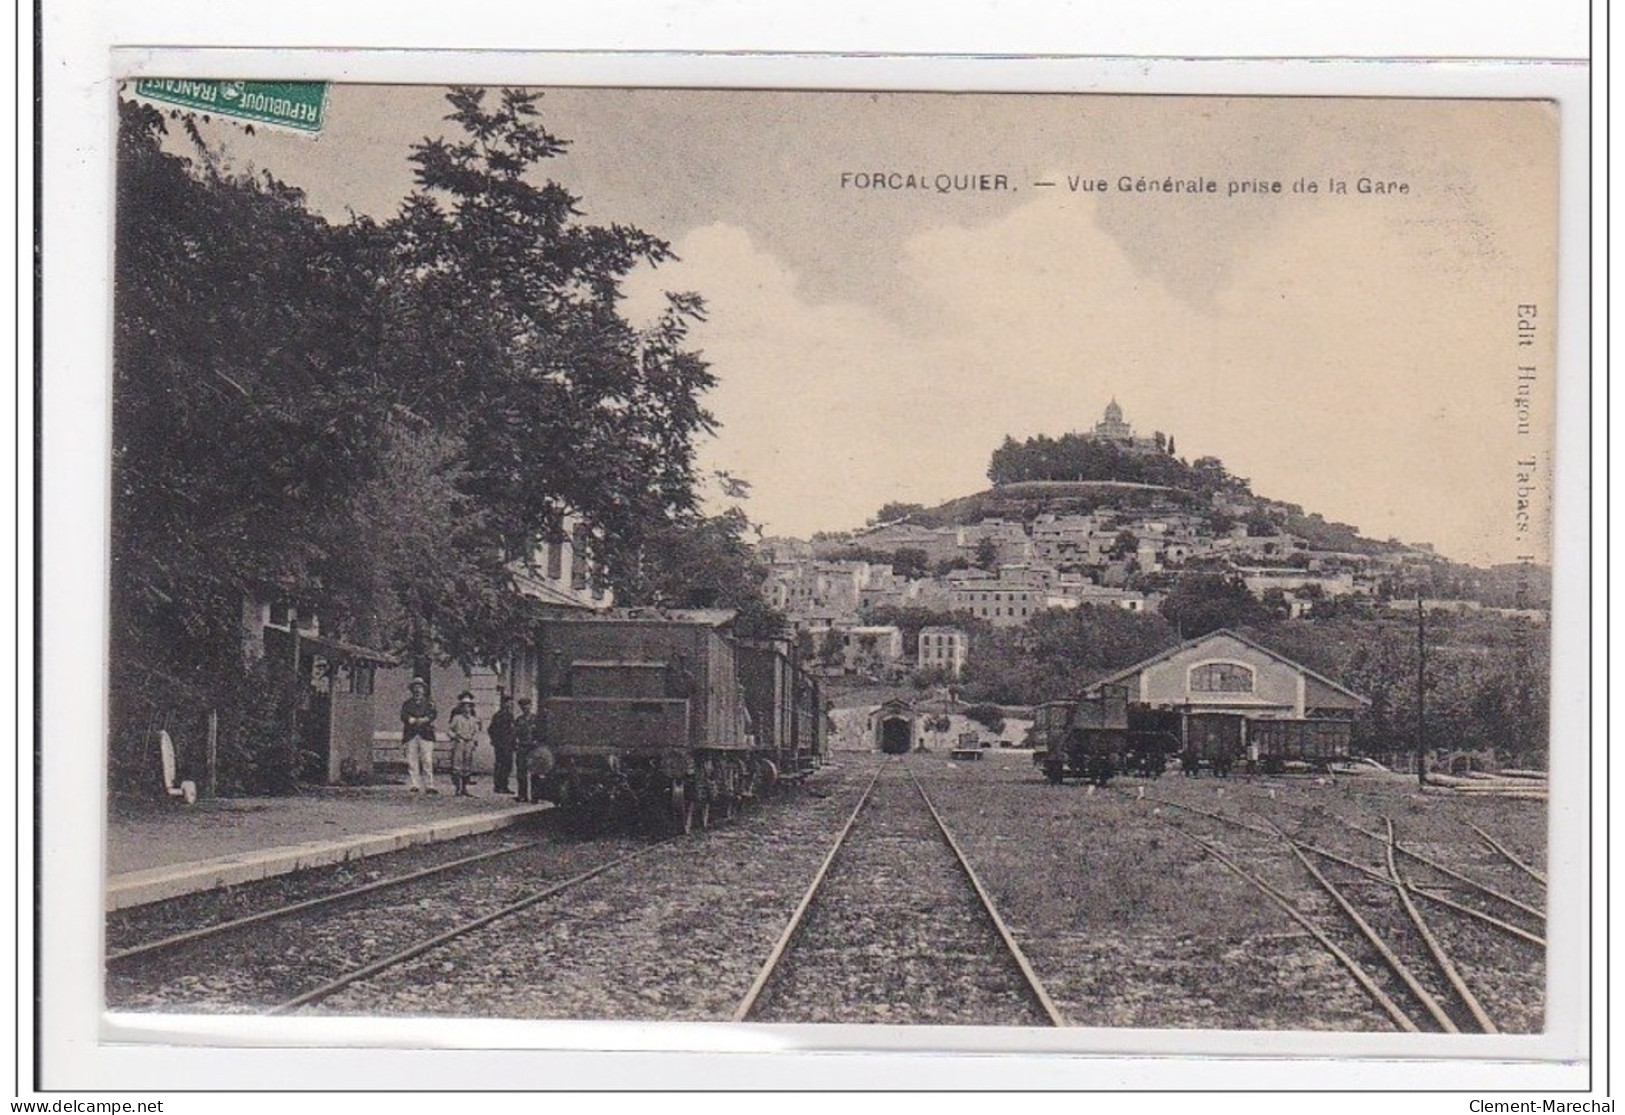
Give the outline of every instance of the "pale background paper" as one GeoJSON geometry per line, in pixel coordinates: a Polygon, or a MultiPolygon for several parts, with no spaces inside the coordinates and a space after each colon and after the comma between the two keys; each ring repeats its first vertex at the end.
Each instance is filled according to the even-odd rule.
{"type": "MultiPolygon", "coordinates": [[[[1511,530],[1513,462],[1535,449],[1542,490],[1549,477],[1557,183],[1557,108],[1549,102],[1134,98],[782,92],[549,89],[540,104],[542,119],[571,146],[545,170],[582,199],[586,220],[635,224],[671,241],[681,261],[637,274],[628,311],[635,320],[663,309],[662,290],[698,290],[712,313],[693,335],[721,381],[706,399],[722,425],[701,459],[754,485],[745,510],[772,535],[855,528],[889,499],[933,504],[986,487],[986,458],[1003,438],[1086,430],[1113,396],[1139,430],[1173,432],[1186,458],[1215,454],[1263,494],[1478,565],[1547,557],[1546,501],[1537,500],[1528,537],[1511,530]],[[1006,173],[1013,189],[987,192],[858,188],[843,176],[878,171],[922,176],[1006,173]],[[1218,195],[1123,193],[1120,178],[1213,178],[1218,195]],[[1512,407],[1516,363],[1540,366],[1531,408],[1539,427],[1519,435],[1512,407]],[[1516,306],[1545,306],[1532,349],[1516,350],[1516,306]],[[1230,181],[1280,180],[1283,194],[1225,196],[1230,181]],[[1405,194],[1358,193],[1360,178],[1409,186],[1405,194]],[[1073,192],[1069,176],[1108,181],[1108,193],[1073,192]]],[[[311,207],[340,222],[350,210],[388,220],[411,189],[410,144],[445,131],[444,87],[334,86],[321,138],[219,127],[205,129],[237,165],[263,168],[308,191],[311,207]]]]}
{"type": "MultiPolygon", "coordinates": [[[[1120,20],[1082,26],[1077,12],[1042,9],[1028,23],[994,16],[982,27],[936,13],[926,27],[828,4],[792,14],[774,28],[714,5],[698,15],[663,5],[645,23],[605,5],[517,34],[505,23],[481,23],[479,9],[460,6],[456,28],[447,29],[442,10],[391,9],[387,22],[367,11],[302,23],[297,6],[219,11],[155,5],[135,21],[109,6],[86,5],[47,13],[66,43],[61,82],[47,98],[49,193],[60,188],[47,229],[47,289],[63,293],[48,308],[47,333],[58,346],[47,371],[46,513],[48,579],[43,603],[49,620],[45,679],[51,739],[99,739],[96,702],[83,700],[101,640],[102,542],[105,340],[82,323],[105,321],[108,114],[107,46],[142,42],[357,43],[440,45],[889,47],[919,49],[1125,50],[1218,53],[1237,50],[1238,13],[1180,13],[1169,39],[1122,39],[1120,20]],[[63,695],[78,691],[81,699],[70,709],[63,695]]],[[[67,954],[46,968],[60,994],[47,1017],[58,1086],[143,1087],[341,1085],[455,1087],[500,1076],[517,1086],[566,1084],[700,1086],[726,1084],[994,1086],[1254,1086],[1266,1084],[1429,1087],[1490,1081],[1572,1086],[1581,1077],[1561,1070],[1482,1066],[1455,1072],[1387,1064],[1277,1064],[1262,1075],[1257,1065],[1179,1062],[1176,1078],[1167,1064],[1012,1057],[998,1060],[872,1056],[862,1058],[685,1056],[616,1058],[468,1055],[448,1074],[444,1058],[405,1053],[181,1052],[93,1047],[93,1019],[83,1012],[84,986],[95,986],[93,938],[86,968],[82,927],[71,920],[60,927],[67,954]]],[[[1459,36],[1516,29],[1486,52],[1578,56],[1585,51],[1573,16],[1518,22],[1533,13],[1477,5],[1470,22],[1407,4],[1350,7],[1342,24],[1324,8],[1295,40],[1290,25],[1274,24],[1280,36],[1246,53],[1475,53],[1459,36]],[[1381,36],[1399,29],[1428,32],[1404,47],[1381,36]]],[[[47,800],[94,825],[99,774],[81,752],[48,747],[47,800]]],[[[97,878],[96,848],[53,822],[44,845],[53,888],[97,878]]],[[[1585,578],[1584,489],[1559,499],[1559,568],[1585,578]]],[[[1565,446],[1572,430],[1583,454],[1587,413],[1573,388],[1559,396],[1565,446]]],[[[1584,687],[1558,689],[1554,724],[1583,725],[1584,687]]],[[[1586,602],[1559,574],[1558,626],[1577,621],[1586,602]]],[[[1584,316],[1584,269],[1564,272],[1564,312],[1584,316]]],[[[1558,357],[1571,369],[1584,367],[1585,337],[1563,339],[1558,357]]],[[[1185,443],[1184,427],[1145,411],[1130,399],[1129,416],[1143,426],[1168,424],[1185,443]]],[[[1263,468],[1230,461],[1264,492],[1277,495],[1263,468]]],[[[1566,151],[1565,175],[1587,169],[1566,151]]],[[[620,1033],[620,1044],[641,1044],[648,1036],[620,1033]]],[[[1584,829],[1566,847],[1584,854],[1584,829]]],[[[1577,218],[1572,205],[1563,216],[1571,231],[1577,218]]],[[[1583,471],[1584,455],[1568,461],[1583,471]]],[[[705,1044],[681,1039],[679,1049],[705,1044]]]]}

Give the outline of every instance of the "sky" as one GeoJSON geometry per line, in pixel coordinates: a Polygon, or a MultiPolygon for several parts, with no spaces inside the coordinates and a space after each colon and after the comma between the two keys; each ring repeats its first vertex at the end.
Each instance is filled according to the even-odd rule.
{"type": "MultiPolygon", "coordinates": [[[[1169,432],[1184,458],[1215,454],[1261,494],[1476,564],[1548,557],[1557,211],[1557,110],[1543,102],[559,89],[543,96],[542,120],[571,146],[544,171],[580,196],[585,221],[631,223],[670,241],[680,259],[629,281],[628,315],[652,315],[666,289],[699,291],[710,312],[692,336],[720,381],[707,400],[722,426],[700,461],[751,482],[747,513],[772,536],[857,528],[889,500],[933,503],[986,488],[987,458],[1003,439],[1089,429],[1114,397],[1139,433],[1169,432]],[[1213,193],[1135,189],[1137,181],[1215,183],[1213,193]],[[1526,518],[1518,518],[1520,461],[1535,460],[1526,518]],[[1528,425],[1519,431],[1519,367],[1530,367],[1528,425]],[[861,188],[876,173],[925,188],[861,188]],[[1404,192],[1360,192],[1360,179],[1404,184],[1404,192]],[[1519,334],[1520,307],[1533,307],[1534,333],[1519,334]]],[[[268,170],[305,191],[312,207],[338,221],[351,211],[387,218],[411,189],[410,145],[451,131],[441,88],[336,86],[320,138],[214,128],[235,165],[268,170]]]]}

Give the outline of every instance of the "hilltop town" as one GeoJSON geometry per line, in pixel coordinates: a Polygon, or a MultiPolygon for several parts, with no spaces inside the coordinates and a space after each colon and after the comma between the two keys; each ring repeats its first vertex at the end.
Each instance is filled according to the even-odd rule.
{"type": "Polygon", "coordinates": [[[1427,545],[1365,539],[1356,528],[1253,493],[1247,480],[1231,475],[1216,457],[1180,460],[1173,436],[1140,436],[1113,398],[1099,422],[1085,432],[1006,443],[992,454],[990,490],[933,507],[890,503],[864,528],[806,539],[766,538],[757,549],[769,567],[762,592],[832,674],[896,678],[908,670],[959,676],[970,649],[972,627],[1020,629],[1045,612],[1095,606],[1143,614],[1163,613],[1178,626],[1178,592],[1246,590],[1262,618],[1320,620],[1414,610],[1419,595],[1429,611],[1473,612],[1545,623],[1546,580],[1508,566],[1482,570],[1449,561],[1427,545]],[[941,616],[941,624],[922,623],[928,613],[941,616]]]}

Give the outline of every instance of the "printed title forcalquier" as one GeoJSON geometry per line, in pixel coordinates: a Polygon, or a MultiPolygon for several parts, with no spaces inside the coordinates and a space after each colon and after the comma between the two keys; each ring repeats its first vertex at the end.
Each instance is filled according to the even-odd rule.
{"type": "Polygon", "coordinates": [[[918,190],[942,193],[984,191],[1003,191],[1011,189],[1008,175],[981,173],[912,173],[896,171],[853,172],[844,170],[840,175],[841,189],[880,190],[918,190]]]}

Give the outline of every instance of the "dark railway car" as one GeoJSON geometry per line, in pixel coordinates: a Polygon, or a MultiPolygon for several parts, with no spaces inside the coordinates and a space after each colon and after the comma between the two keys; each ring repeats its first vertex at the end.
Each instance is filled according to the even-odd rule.
{"type": "Polygon", "coordinates": [[[1128,710],[1128,741],[1124,760],[1125,770],[1129,773],[1151,778],[1160,777],[1166,770],[1169,757],[1179,753],[1181,748],[1180,719],[1178,712],[1150,708],[1143,705],[1131,704],[1128,710]]]}
{"type": "Polygon", "coordinates": [[[1352,723],[1347,720],[1321,719],[1299,720],[1283,720],[1253,719],[1247,725],[1249,748],[1265,773],[1281,773],[1289,762],[1303,763],[1315,769],[1325,771],[1335,762],[1347,761],[1351,751],[1352,723]]]}
{"type": "Polygon", "coordinates": [[[1049,782],[1059,784],[1069,777],[1085,779],[1099,786],[1106,786],[1114,775],[1121,773],[1129,735],[1127,689],[1121,686],[1109,685],[1069,702],[1049,702],[1035,709],[1034,742],[1046,747],[1040,764],[1049,782]]]}
{"type": "Polygon", "coordinates": [[[707,823],[714,809],[730,812],[766,775],[747,728],[748,716],[738,670],[736,646],[726,631],[732,612],[705,612],[668,616],[604,615],[550,619],[537,628],[537,651],[546,671],[542,680],[543,744],[531,761],[541,795],[564,806],[613,815],[662,809],[680,829],[707,823]]]}
{"type": "Polygon", "coordinates": [[[1216,775],[1226,778],[1245,755],[1244,746],[1246,722],[1244,717],[1225,714],[1192,713],[1184,715],[1184,737],[1181,758],[1182,772],[1188,776],[1195,776],[1204,765],[1216,775]]]}
{"type": "Polygon", "coordinates": [[[794,691],[793,716],[791,726],[793,743],[798,756],[810,758],[813,768],[823,764],[828,752],[829,721],[822,686],[818,678],[798,666],[794,673],[794,691]]]}
{"type": "Polygon", "coordinates": [[[815,682],[800,672],[792,644],[785,640],[739,640],[736,650],[739,674],[750,730],[750,745],[764,787],[769,788],[780,779],[802,778],[813,770],[819,757],[817,722],[821,717],[820,696],[815,682]]]}
{"type": "Polygon", "coordinates": [[[1064,733],[1070,718],[1073,701],[1059,700],[1035,705],[1032,725],[1028,731],[1027,742],[1034,748],[1034,763],[1042,766],[1053,748],[1064,739],[1064,733]]]}

